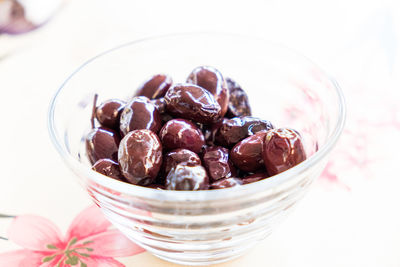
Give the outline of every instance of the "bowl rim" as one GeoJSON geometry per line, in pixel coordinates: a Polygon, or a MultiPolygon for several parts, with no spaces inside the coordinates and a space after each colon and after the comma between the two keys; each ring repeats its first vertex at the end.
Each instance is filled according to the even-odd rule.
{"type": "Polygon", "coordinates": [[[250,192],[253,194],[262,191],[274,188],[292,179],[296,176],[306,171],[327,156],[337,142],[343,130],[345,124],[346,114],[345,98],[341,89],[336,80],[333,78],[318,65],[308,58],[294,49],[282,44],[271,41],[260,37],[234,33],[216,32],[183,32],[145,37],[122,44],[107,50],[89,59],[72,72],[57,90],[51,100],[48,111],[47,124],[51,141],[60,155],[66,162],[69,167],[74,171],[78,170],[83,173],[90,179],[106,188],[128,195],[135,197],[154,198],[160,201],[210,201],[218,199],[225,199],[231,197],[239,197],[250,192]],[[326,76],[331,83],[337,95],[338,103],[338,119],[332,132],[323,146],[311,156],[304,161],[286,171],[263,180],[241,186],[215,190],[185,191],[159,190],[135,185],[115,180],[94,171],[87,165],[83,164],[71,155],[63,145],[62,138],[56,130],[54,118],[59,95],[70,80],[84,68],[99,58],[109,54],[117,50],[133,45],[165,38],[191,36],[194,35],[210,35],[219,37],[223,36],[230,37],[251,39],[263,42],[283,48],[291,52],[307,61],[312,65],[318,68],[322,74],[326,76]]]}

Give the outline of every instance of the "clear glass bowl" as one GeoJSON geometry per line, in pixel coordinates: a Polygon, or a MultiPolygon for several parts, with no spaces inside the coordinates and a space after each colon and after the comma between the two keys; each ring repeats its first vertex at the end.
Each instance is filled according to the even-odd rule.
{"type": "Polygon", "coordinates": [[[319,176],[325,165],[329,154],[341,134],[345,118],[345,109],[343,95],[336,82],[308,59],[287,48],[260,39],[238,35],[210,33],[196,33],[164,36],[135,41],[105,52],[85,63],[64,82],[52,100],[49,113],[49,128],[51,139],[67,165],[74,171],[94,202],[99,206],[109,220],[128,237],[155,255],[165,260],[181,264],[196,265],[219,263],[239,256],[270,234],[278,223],[285,218],[306,192],[313,180],[319,176]],[[234,78],[248,92],[254,116],[270,120],[278,127],[289,126],[301,132],[306,144],[308,159],[295,167],[278,175],[252,184],[220,190],[198,191],[166,191],[146,188],[121,182],[92,171],[84,151],[84,135],[89,131],[92,100],[95,93],[99,94],[99,101],[111,98],[128,99],[134,95],[135,89],[147,78],[156,73],[168,73],[178,82],[183,82],[192,69],[201,65],[214,66],[226,76],[234,78]]]}

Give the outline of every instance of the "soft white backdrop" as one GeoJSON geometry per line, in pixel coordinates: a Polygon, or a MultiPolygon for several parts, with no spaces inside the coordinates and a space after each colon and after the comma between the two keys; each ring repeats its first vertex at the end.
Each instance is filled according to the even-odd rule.
{"type": "MultiPolygon", "coordinates": [[[[146,36],[173,32],[196,31],[214,31],[237,32],[261,36],[287,45],[310,57],[338,79],[346,95],[349,109],[348,126],[352,134],[344,136],[344,141],[351,146],[345,149],[360,161],[349,164],[340,160],[343,150],[332,154],[337,158],[335,171],[340,172],[335,183],[326,179],[317,182],[295,212],[279,230],[247,255],[225,266],[400,266],[400,225],[399,204],[400,172],[398,150],[400,146],[400,92],[400,9],[396,1],[303,0],[197,1],[69,0],[50,22],[35,32],[18,37],[0,36],[0,108],[1,120],[0,143],[0,213],[20,214],[27,213],[40,214],[54,221],[64,230],[75,215],[90,203],[86,193],[80,188],[51,145],[47,132],[46,119],[48,104],[54,92],[65,78],[84,61],[104,50],[122,43],[146,36]],[[352,144],[363,148],[352,150],[352,144]],[[365,142],[357,143],[362,137],[365,142]]],[[[129,266],[165,266],[169,265],[145,253],[123,261],[129,266]]],[[[0,240],[0,252],[15,248],[11,243],[0,240]]],[[[0,236],[5,236],[8,220],[0,220],[0,236]]],[[[43,6],[50,1],[31,0],[43,6]]]]}

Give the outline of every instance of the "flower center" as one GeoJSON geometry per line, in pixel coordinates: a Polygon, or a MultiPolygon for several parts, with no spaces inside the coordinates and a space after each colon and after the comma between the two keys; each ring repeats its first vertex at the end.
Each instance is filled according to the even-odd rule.
{"type": "Polygon", "coordinates": [[[80,267],[87,267],[87,264],[82,261],[82,258],[89,258],[91,255],[85,252],[92,252],[93,248],[86,246],[94,242],[92,241],[86,241],[79,245],[74,246],[78,240],[76,237],[73,237],[68,243],[65,249],[59,249],[56,245],[52,244],[48,244],[47,247],[48,249],[55,250],[55,253],[45,257],[42,261],[43,263],[52,261],[58,256],[62,255],[56,265],[58,267],[59,267],[64,260],[64,264],[74,266],[80,264],[80,267]]]}

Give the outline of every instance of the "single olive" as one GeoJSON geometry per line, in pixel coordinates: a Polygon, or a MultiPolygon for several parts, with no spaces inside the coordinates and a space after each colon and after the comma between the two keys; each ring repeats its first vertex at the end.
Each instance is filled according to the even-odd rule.
{"type": "Polygon", "coordinates": [[[93,170],[99,173],[107,176],[121,181],[125,181],[124,177],[121,173],[119,166],[119,164],[109,159],[99,159],[92,167],[93,170]]]}
{"type": "Polygon", "coordinates": [[[118,149],[120,141],[120,137],[118,133],[111,129],[103,127],[99,127],[91,130],[87,135],[85,141],[86,147],[86,151],[89,159],[92,164],[101,159],[109,159],[117,161],[118,155],[118,149]]]}
{"type": "Polygon", "coordinates": [[[268,131],[264,138],[263,153],[263,157],[266,169],[270,175],[274,175],[282,172],[298,164],[306,159],[306,155],[302,141],[299,133],[292,129],[286,128],[281,128],[279,129],[275,129],[268,131]]]}
{"type": "Polygon", "coordinates": [[[156,107],[148,98],[143,96],[139,96],[132,99],[130,103],[128,103],[124,109],[121,114],[120,121],[120,129],[122,134],[125,135],[129,132],[134,130],[143,129],[148,129],[156,133],[159,131],[162,125],[160,115],[156,107]]]}
{"type": "Polygon", "coordinates": [[[190,84],[176,84],[169,89],[165,95],[165,99],[167,112],[174,116],[192,120],[199,123],[207,124],[211,124],[216,122],[222,118],[221,113],[221,107],[210,92],[198,86],[190,84]]]}
{"type": "Polygon", "coordinates": [[[203,158],[202,156],[204,166],[208,172],[210,178],[214,181],[225,178],[230,178],[228,177],[236,176],[236,170],[235,168],[229,159],[229,150],[226,148],[218,146],[211,146],[213,147],[208,147],[204,149],[203,158]]]}
{"type": "Polygon", "coordinates": [[[179,163],[175,167],[171,169],[166,178],[166,189],[171,190],[205,190],[209,188],[209,179],[206,170],[200,165],[195,165],[195,166],[184,164],[186,163],[179,163]]]}
{"type": "Polygon", "coordinates": [[[231,147],[242,140],[249,136],[253,135],[258,132],[263,131],[267,131],[270,129],[274,128],[271,122],[266,120],[262,120],[258,118],[245,116],[243,117],[237,117],[230,119],[224,120],[215,135],[215,142],[220,145],[227,147],[231,147]]]}
{"type": "Polygon", "coordinates": [[[122,173],[127,180],[133,184],[138,185],[147,185],[153,183],[158,174],[162,164],[162,145],[157,135],[153,132],[146,129],[135,130],[128,133],[121,141],[118,153],[118,160],[122,173]]]}
{"type": "Polygon", "coordinates": [[[187,149],[192,151],[196,153],[200,152],[205,142],[204,136],[200,129],[193,123],[187,120],[181,119],[174,119],[165,123],[159,133],[159,136],[165,150],[169,151],[174,149],[181,148],[187,149]]]}
{"type": "Polygon", "coordinates": [[[150,99],[154,99],[158,98],[163,97],[172,84],[172,79],[170,76],[163,74],[159,74],[152,76],[149,80],[145,81],[138,89],[136,95],[137,96],[144,96],[150,99]]]}
{"type": "Polygon", "coordinates": [[[205,89],[211,93],[217,101],[221,107],[221,118],[225,115],[228,109],[229,96],[229,92],[224,78],[220,72],[216,69],[212,67],[206,66],[201,66],[196,68],[192,71],[187,79],[187,83],[195,84],[205,89]]]}
{"type": "Polygon", "coordinates": [[[246,93],[241,87],[241,86],[232,79],[230,78],[226,78],[227,87],[228,87],[229,94],[228,113],[227,111],[226,117],[232,118],[233,117],[246,116],[250,116],[252,115],[248,97],[246,93]]]}
{"type": "Polygon", "coordinates": [[[195,153],[190,150],[186,149],[175,149],[165,154],[163,162],[163,167],[162,169],[164,174],[168,174],[172,168],[174,168],[177,164],[181,163],[185,163],[188,165],[201,165],[201,160],[199,156],[195,153]]]}
{"type": "Polygon", "coordinates": [[[102,126],[118,131],[119,129],[119,124],[120,116],[126,104],[126,102],[119,100],[115,99],[112,99],[105,101],[99,105],[96,109],[96,114],[95,114],[98,121],[102,126]]]}
{"type": "Polygon", "coordinates": [[[264,163],[262,155],[263,143],[265,138],[266,132],[259,132],[249,137],[248,137],[235,145],[230,153],[230,157],[235,166],[243,171],[252,172],[256,171],[263,167],[264,163]]]}

